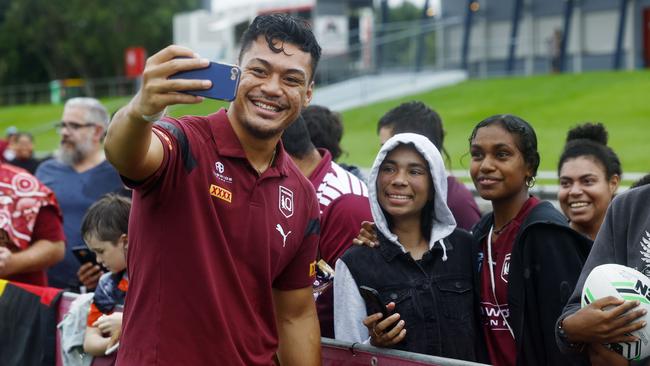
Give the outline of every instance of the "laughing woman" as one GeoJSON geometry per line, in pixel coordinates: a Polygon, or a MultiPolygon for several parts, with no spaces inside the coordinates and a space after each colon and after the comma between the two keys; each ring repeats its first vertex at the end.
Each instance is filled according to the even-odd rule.
{"type": "Polygon", "coordinates": [[[510,115],[496,115],[481,121],[474,129],[470,138],[471,167],[470,174],[478,192],[482,198],[491,201],[493,211],[483,217],[472,233],[482,249],[480,292],[483,327],[491,363],[495,365],[566,365],[572,363],[560,353],[555,341],[555,322],[571,294],[587,256],[591,241],[570,228],[563,215],[550,204],[530,195],[529,190],[533,185],[540,160],[538,152],[536,135],[532,127],[521,118],[510,115]]]}
{"type": "Polygon", "coordinates": [[[393,136],[382,147],[370,172],[369,197],[380,244],[378,248],[355,246],[350,249],[337,261],[334,285],[334,303],[335,335],[337,339],[353,342],[369,342],[376,346],[466,360],[481,360],[481,334],[479,325],[476,263],[477,253],[470,234],[456,228],[456,223],[446,203],[447,177],[440,153],[428,139],[420,135],[406,133],[393,136]],[[385,318],[363,302],[358,286],[367,286],[377,290],[381,300],[392,314],[385,318]]]}
{"type": "Polygon", "coordinates": [[[605,127],[601,124],[585,123],[570,130],[567,137],[567,142],[558,164],[558,171],[560,187],[558,191],[558,201],[565,216],[569,219],[570,225],[573,229],[594,240],[603,221],[608,207],[618,187],[622,173],[620,160],[613,150],[607,146],[608,135],[605,127]]]}

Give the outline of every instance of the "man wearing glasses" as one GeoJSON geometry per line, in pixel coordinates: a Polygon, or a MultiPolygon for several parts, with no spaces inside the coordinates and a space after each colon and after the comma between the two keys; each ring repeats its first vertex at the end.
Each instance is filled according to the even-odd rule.
{"type": "Polygon", "coordinates": [[[72,248],[85,245],[80,234],[81,221],[88,207],[106,193],[113,192],[126,192],[117,172],[105,159],[102,146],[109,119],[109,115],[105,107],[95,98],[72,98],[67,101],[64,107],[62,119],[56,126],[61,138],[59,149],[54,153],[54,158],[42,163],[36,171],[37,178],[54,191],[63,213],[64,231],[66,239],[66,251],[64,260],[48,270],[49,286],[76,290],[83,286],[92,290],[95,286],[101,274],[101,267],[87,263],[81,266],[72,253],[72,248]]]}

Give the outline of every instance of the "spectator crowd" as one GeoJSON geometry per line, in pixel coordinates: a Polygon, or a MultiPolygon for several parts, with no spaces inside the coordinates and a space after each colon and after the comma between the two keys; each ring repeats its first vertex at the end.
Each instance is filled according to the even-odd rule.
{"type": "Polygon", "coordinates": [[[84,355],[101,357],[116,352],[116,365],[318,365],[321,361],[320,336],[381,347],[496,365],[626,365],[630,363],[610,343],[640,341],[631,332],[646,327],[639,301],[607,297],[581,308],[580,299],[586,276],[598,264],[619,263],[649,275],[650,189],[644,183],[617,195],[623,170],[617,154],[608,146],[608,133],[604,124],[578,121],[568,132],[558,163],[557,207],[531,194],[540,162],[536,131],[524,118],[506,113],[486,117],[467,133],[471,178],[476,194],[491,205],[482,213],[470,189],[446,170],[446,137],[442,116],[420,100],[398,104],[376,122],[378,153],[369,171],[339,162],[345,123],[340,115],[324,106],[310,105],[321,49],[308,24],[289,16],[277,14],[258,16],[243,34],[238,62],[241,73],[235,100],[226,108],[205,116],[169,117],[166,112],[171,105],[202,103],[203,98],[184,91],[212,88],[210,80],[169,79],[176,72],[208,67],[208,61],[186,48],[172,45],[149,57],[138,93],[112,117],[98,99],[82,97],[67,100],[59,124],[60,147],[45,161],[34,158],[33,135],[10,128],[0,146],[0,280],[52,287],[80,294],[61,324],[65,364],[89,364],[84,355]]]}

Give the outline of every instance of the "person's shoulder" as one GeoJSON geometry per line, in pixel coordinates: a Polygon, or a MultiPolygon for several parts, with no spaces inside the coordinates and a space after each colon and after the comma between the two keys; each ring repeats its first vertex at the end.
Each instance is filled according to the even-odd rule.
{"type": "Polygon", "coordinates": [[[615,196],[611,204],[612,208],[616,208],[618,209],[623,208],[628,209],[626,208],[639,205],[645,207],[650,210],[650,205],[647,205],[647,203],[650,199],[650,185],[646,185],[630,189],[622,193],[615,196]]]}
{"type": "Polygon", "coordinates": [[[454,230],[449,236],[451,239],[459,241],[473,241],[474,239],[471,233],[464,229],[456,227],[454,230]]]}
{"type": "Polygon", "coordinates": [[[568,219],[548,201],[541,201],[533,207],[522,224],[522,230],[526,230],[529,226],[539,224],[551,224],[568,227],[568,219]]]}
{"type": "Polygon", "coordinates": [[[157,129],[164,131],[181,143],[188,139],[192,139],[195,135],[207,137],[210,133],[210,124],[219,119],[217,118],[216,113],[208,116],[187,115],[176,118],[167,116],[154,124],[157,129]]]}
{"type": "Polygon", "coordinates": [[[348,249],[345,252],[340,259],[348,264],[351,262],[355,261],[375,255],[379,254],[379,248],[372,248],[368,246],[364,245],[358,245],[354,244],[348,249]]]}
{"type": "Polygon", "coordinates": [[[51,158],[41,162],[38,167],[35,174],[38,175],[44,173],[49,173],[51,172],[60,170],[66,166],[55,158],[51,158]]]}

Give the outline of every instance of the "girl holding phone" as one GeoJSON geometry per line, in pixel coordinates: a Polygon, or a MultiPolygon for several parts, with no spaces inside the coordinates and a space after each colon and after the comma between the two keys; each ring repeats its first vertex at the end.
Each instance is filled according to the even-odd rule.
{"type": "Polygon", "coordinates": [[[369,178],[369,197],[380,246],[376,249],[365,246],[353,246],[337,262],[334,283],[334,305],[335,335],[337,339],[353,342],[369,342],[375,346],[388,347],[414,352],[466,360],[480,360],[483,354],[479,324],[476,263],[477,253],[470,234],[455,227],[456,223],[446,203],[447,187],[447,176],[440,153],[428,139],[420,135],[407,133],[393,136],[382,147],[372,167],[369,178]],[[369,287],[376,290],[380,300],[392,314],[386,317],[370,302],[364,302],[359,286],[369,287]]]}

